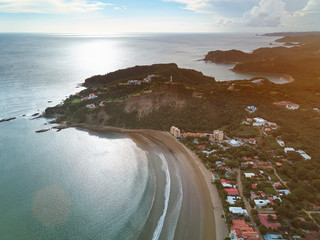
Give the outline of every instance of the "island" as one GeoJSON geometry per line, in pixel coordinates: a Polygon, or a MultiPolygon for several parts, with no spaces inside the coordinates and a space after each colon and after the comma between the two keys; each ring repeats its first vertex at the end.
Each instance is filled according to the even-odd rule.
{"type": "MultiPolygon", "coordinates": [[[[162,143],[168,153],[173,152],[176,158],[184,157],[183,165],[187,166],[184,173],[192,175],[197,187],[197,194],[201,195],[202,214],[197,216],[217,226],[213,232],[206,225],[200,230],[195,227],[186,231],[195,237],[208,236],[218,239],[226,238],[225,223],[227,224],[229,237],[250,236],[254,239],[272,234],[288,239],[315,234],[319,231],[320,217],[320,155],[319,147],[320,133],[320,33],[314,33],[306,35],[287,35],[277,41],[285,43],[299,43],[298,46],[266,48],[257,49],[250,54],[235,50],[225,52],[217,51],[208,53],[205,60],[218,63],[225,62],[236,62],[234,70],[243,72],[274,73],[284,74],[295,80],[284,84],[275,84],[264,78],[223,82],[218,82],[214,79],[194,70],[179,68],[175,63],[138,66],[86,79],[83,85],[86,89],[69,97],[60,105],[46,109],[44,116],[56,118],[56,122],[61,124],[61,128],[72,126],[86,128],[96,131],[116,131],[126,133],[133,137],[142,148],[149,145],[140,137],[145,137],[154,143],[162,143]],[[251,231],[241,231],[246,228],[251,231]],[[220,199],[215,198],[219,193],[220,199]]],[[[186,236],[180,227],[178,233],[186,236]]]]}

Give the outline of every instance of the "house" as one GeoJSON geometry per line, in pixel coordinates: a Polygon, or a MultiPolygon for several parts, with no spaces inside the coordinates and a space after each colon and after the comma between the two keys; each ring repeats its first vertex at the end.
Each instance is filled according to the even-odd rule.
{"type": "Polygon", "coordinates": [[[231,188],[234,186],[232,185],[231,185],[229,181],[225,179],[220,179],[220,181],[223,187],[226,188],[231,188]]]}
{"type": "Polygon", "coordinates": [[[245,240],[243,239],[250,240],[260,240],[259,235],[258,233],[254,231],[254,229],[247,224],[246,224],[244,220],[232,220],[232,225],[230,229],[230,234],[229,236],[231,240],[245,240]]]}
{"type": "Polygon", "coordinates": [[[95,109],[95,107],[96,109],[95,104],[89,104],[85,106],[90,109],[95,109]]]}
{"type": "Polygon", "coordinates": [[[265,240],[283,240],[283,239],[282,235],[276,234],[267,234],[263,236],[265,240]]]}
{"type": "Polygon", "coordinates": [[[269,200],[257,199],[258,200],[254,200],[255,205],[259,208],[261,208],[266,206],[271,202],[269,200]]]}
{"type": "Polygon", "coordinates": [[[235,204],[237,200],[241,200],[241,197],[239,196],[227,196],[227,200],[226,201],[231,205],[235,204]]]}
{"type": "Polygon", "coordinates": [[[249,138],[249,143],[252,144],[256,144],[256,139],[254,138],[249,138]]]}
{"type": "Polygon", "coordinates": [[[247,106],[247,108],[245,110],[250,113],[253,113],[257,111],[259,109],[254,106],[247,106]]]}
{"type": "Polygon", "coordinates": [[[92,93],[90,93],[88,98],[91,99],[97,98],[98,96],[96,94],[92,93]]]}
{"type": "Polygon", "coordinates": [[[229,212],[233,214],[239,215],[243,215],[248,216],[248,213],[246,209],[242,209],[241,207],[229,207],[229,212]]]}
{"type": "Polygon", "coordinates": [[[286,106],[287,109],[292,110],[296,110],[300,107],[298,106],[300,105],[292,103],[288,103],[286,106]]]}
{"type": "Polygon", "coordinates": [[[284,141],[280,140],[277,140],[277,143],[282,147],[286,146],[285,145],[284,141]]]}
{"type": "Polygon", "coordinates": [[[319,112],[319,108],[313,108],[314,111],[319,112]]]}
{"type": "Polygon", "coordinates": [[[267,122],[267,124],[270,128],[274,129],[274,130],[278,128],[278,127],[277,123],[271,122],[267,122]]]}
{"type": "Polygon", "coordinates": [[[248,118],[245,120],[249,123],[252,123],[253,121],[253,119],[252,118],[248,118]]]}
{"type": "Polygon", "coordinates": [[[232,196],[239,195],[239,193],[237,188],[224,188],[224,189],[227,193],[227,194],[232,196]]]}
{"type": "Polygon", "coordinates": [[[298,150],[295,152],[297,152],[301,155],[304,160],[311,160],[311,157],[302,150],[298,150]]]}
{"type": "Polygon", "coordinates": [[[103,101],[99,103],[100,108],[101,107],[104,107],[105,105],[103,101]]]}
{"type": "Polygon", "coordinates": [[[206,147],[203,145],[199,145],[199,148],[204,149],[206,147]]]}
{"type": "Polygon", "coordinates": [[[293,152],[296,150],[293,148],[286,147],[288,148],[284,148],[284,152],[287,154],[289,152],[293,152]]]}
{"type": "Polygon", "coordinates": [[[259,117],[254,118],[253,119],[257,125],[258,123],[260,127],[261,126],[262,126],[266,124],[267,122],[268,121],[264,119],[259,117]]]}
{"type": "Polygon", "coordinates": [[[237,140],[233,139],[229,140],[226,142],[230,144],[228,145],[231,145],[233,147],[238,147],[242,145],[243,145],[243,143],[237,140]]]}
{"type": "Polygon", "coordinates": [[[129,85],[141,85],[141,81],[137,80],[130,80],[126,83],[129,85]]]}
{"type": "Polygon", "coordinates": [[[244,173],[245,177],[247,178],[251,178],[256,176],[256,174],[254,173],[244,173]]]}
{"type": "Polygon", "coordinates": [[[278,191],[280,196],[285,195],[287,195],[291,193],[290,190],[286,189],[282,189],[280,190],[276,190],[278,191]]]}
{"type": "Polygon", "coordinates": [[[260,222],[268,228],[275,229],[277,229],[282,225],[278,222],[276,222],[277,218],[277,215],[275,214],[258,214],[258,219],[259,217],[260,222]],[[271,216],[273,219],[273,221],[271,222],[269,221],[269,217],[267,216],[271,216]]]}

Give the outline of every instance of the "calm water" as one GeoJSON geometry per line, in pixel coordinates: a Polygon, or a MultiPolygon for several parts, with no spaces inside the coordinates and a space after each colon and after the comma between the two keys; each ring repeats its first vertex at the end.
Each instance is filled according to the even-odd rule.
{"type": "Polygon", "coordinates": [[[219,49],[226,50],[235,48],[249,52],[258,47],[266,46],[276,38],[255,36],[254,34],[206,34],[99,36],[61,35],[0,34],[0,119],[8,117],[17,117],[16,120],[0,123],[0,239],[148,239],[171,239],[180,209],[181,195],[179,177],[169,172],[166,160],[157,150],[150,153],[142,151],[132,140],[116,134],[100,135],[74,129],[69,129],[58,132],[53,131],[37,134],[33,131],[46,128],[47,120],[43,119],[30,120],[32,114],[44,111],[45,107],[57,105],[67,96],[79,90],[78,85],[91,75],[102,74],[119,69],[136,65],[175,62],[181,67],[196,69],[219,80],[243,79],[252,75],[238,74],[228,71],[233,65],[205,63],[200,61],[208,51],[219,49]],[[175,203],[175,214],[167,214],[168,196],[175,203]]]}

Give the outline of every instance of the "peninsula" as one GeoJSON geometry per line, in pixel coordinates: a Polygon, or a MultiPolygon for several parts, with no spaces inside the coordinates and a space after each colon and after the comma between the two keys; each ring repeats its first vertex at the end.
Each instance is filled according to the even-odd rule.
{"type": "MultiPolygon", "coordinates": [[[[251,229],[255,239],[270,234],[276,234],[289,239],[319,230],[320,216],[320,194],[320,167],[318,146],[320,142],[320,115],[319,111],[320,89],[320,34],[315,33],[310,35],[302,35],[286,36],[277,41],[285,43],[299,43],[300,46],[267,48],[258,49],[249,54],[236,50],[224,52],[218,51],[208,53],[205,60],[215,62],[235,62],[234,71],[265,73],[279,73],[291,76],[296,80],[286,84],[276,84],[258,76],[254,79],[223,82],[219,82],[194,70],[180,68],[175,64],[157,64],[149,66],[137,66],[102,75],[94,76],[85,80],[84,85],[86,89],[66,99],[63,104],[45,110],[45,116],[54,117],[61,126],[76,126],[103,131],[115,127],[125,129],[154,129],[141,132],[142,135],[155,142],[164,142],[164,134],[153,130],[169,131],[171,126],[176,126],[177,132],[176,148],[180,148],[182,143],[197,155],[194,159],[200,159],[206,168],[210,169],[213,183],[222,200],[223,212],[219,217],[215,212],[215,224],[227,223],[231,238],[243,225],[251,229]],[[218,129],[222,137],[215,137],[218,129]]],[[[199,185],[208,184],[208,171],[197,169],[202,175],[199,185]]],[[[212,195],[210,185],[203,189],[205,197],[212,195]]],[[[216,227],[217,239],[225,236],[224,231],[220,232],[216,227]]],[[[217,208],[221,201],[213,200],[213,207],[217,208]]],[[[212,215],[202,215],[203,219],[213,219],[212,215]]],[[[181,148],[176,156],[185,154],[181,148]]],[[[203,234],[213,234],[205,229],[203,234]]],[[[201,200],[208,203],[204,196],[201,200]]],[[[213,209],[209,203],[208,208],[213,209]]]]}

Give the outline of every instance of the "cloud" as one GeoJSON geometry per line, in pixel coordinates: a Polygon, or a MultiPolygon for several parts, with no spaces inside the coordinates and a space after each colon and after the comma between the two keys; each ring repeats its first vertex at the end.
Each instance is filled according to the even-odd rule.
{"type": "Polygon", "coordinates": [[[285,9],[285,4],[283,1],[279,0],[261,0],[258,5],[254,6],[251,10],[251,11],[245,14],[245,18],[248,18],[247,26],[260,27],[277,27],[281,25],[282,21],[282,19],[288,15],[288,14],[285,9]]]}
{"type": "Polygon", "coordinates": [[[320,25],[320,0],[163,0],[184,4],[184,9],[191,10],[197,13],[211,15],[212,17],[212,24],[218,27],[227,28],[238,30],[250,28],[266,28],[300,30],[319,29],[320,25]]]}
{"type": "Polygon", "coordinates": [[[96,1],[78,0],[0,0],[0,12],[15,13],[47,13],[51,14],[58,13],[75,13],[91,12],[103,9],[106,5],[111,5],[113,4],[96,1]]]}

